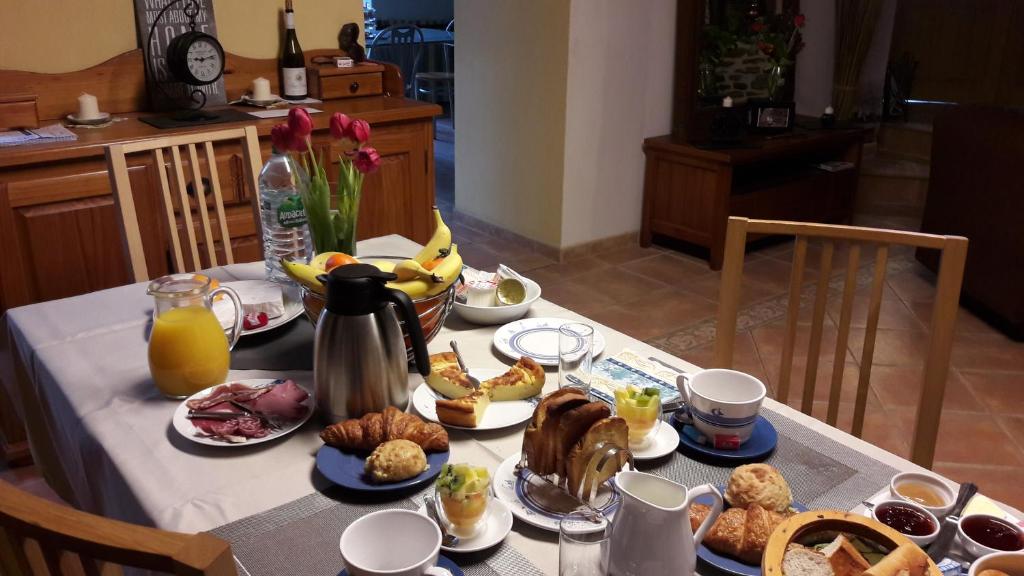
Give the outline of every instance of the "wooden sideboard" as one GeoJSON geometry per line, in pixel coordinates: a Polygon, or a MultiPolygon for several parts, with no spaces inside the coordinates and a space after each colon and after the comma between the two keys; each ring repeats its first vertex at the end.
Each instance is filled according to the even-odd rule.
{"type": "Polygon", "coordinates": [[[861,130],[798,130],[792,133],[769,138],[752,138],[742,148],[708,149],[674,141],[670,136],[648,138],[642,146],[646,156],[641,246],[649,246],[657,235],[707,248],[710,267],[715,270],[721,269],[728,216],[823,222],[848,222],[851,216],[859,172],[863,134],[861,130]],[[823,171],[814,165],[829,161],[853,162],[852,168],[837,172],[823,171]]]}
{"type": "MultiPolygon", "coordinates": [[[[41,74],[0,70],[0,95],[36,93],[40,125],[51,125],[76,108],[76,95],[85,90],[98,96],[102,110],[114,113],[116,121],[105,129],[77,128],[77,141],[0,148],[0,313],[14,307],[126,284],[131,281],[107,173],[104,147],[116,143],[251,124],[258,129],[263,159],[270,157],[269,130],[283,119],[252,119],[243,123],[215,124],[184,129],[160,130],[138,120],[146,106],[140,50],[131,51],[95,67],[66,74],[41,74]]],[[[440,106],[402,98],[402,81],[395,66],[375,64],[367,67],[382,74],[377,95],[345,97],[312,106],[323,111],[312,116],[315,126],[312,139],[315,151],[331,161],[328,176],[333,186],[337,179],[339,151],[328,133],[329,118],[335,111],[368,121],[373,128],[371,143],[382,156],[381,169],[365,179],[358,224],[359,238],[397,233],[425,244],[432,232],[434,191],[433,120],[440,106]]],[[[242,186],[242,152],[234,143],[215,146],[220,183],[226,204],[226,217],[236,261],[260,260],[263,256],[251,205],[253,192],[242,186]]],[[[159,215],[159,184],[150,155],[139,155],[128,162],[150,275],[154,277],[169,272],[169,236],[159,215]]],[[[270,79],[273,91],[277,93],[276,61],[248,59],[228,54],[225,77],[228,100],[237,99],[258,75],[270,79]]],[[[19,424],[13,423],[0,393],[0,449],[10,448],[23,439],[19,424]]],[[[334,54],[338,51],[308,51],[306,58],[334,54]]],[[[193,190],[205,188],[188,182],[193,190]]]]}

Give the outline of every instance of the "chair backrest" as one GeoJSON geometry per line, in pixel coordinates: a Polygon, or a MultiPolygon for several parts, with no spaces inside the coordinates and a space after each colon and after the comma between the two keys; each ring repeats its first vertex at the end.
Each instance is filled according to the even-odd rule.
{"type": "MultiPolygon", "coordinates": [[[[454,67],[454,52],[455,46],[454,41],[450,42],[445,42],[442,47],[443,51],[444,71],[446,73],[453,73],[454,67]]],[[[454,27],[455,21],[453,18],[445,28],[445,31],[452,35],[453,40],[454,38],[454,27]]]]}
{"type": "Polygon", "coordinates": [[[235,576],[237,572],[229,543],[207,533],[193,534],[176,533],[131,524],[90,514],[40,498],[0,480],[0,573],[9,576],[84,574],[91,576],[101,574],[101,562],[185,576],[235,576]]]}
{"type": "Polygon", "coordinates": [[[729,217],[724,262],[721,279],[715,357],[716,367],[731,367],[747,234],[796,236],[778,384],[776,398],[784,403],[788,400],[790,381],[809,239],[821,239],[822,246],[818,275],[815,285],[813,308],[801,406],[801,412],[811,414],[815,396],[815,385],[832,268],[832,258],[837,241],[849,245],[826,420],[829,425],[836,426],[842,388],[845,355],[849,338],[852,310],[862,247],[876,250],[851,433],[861,437],[890,247],[896,245],[941,250],[941,261],[931,322],[930,337],[910,459],[927,468],[932,464],[948,369],[968,241],[962,237],[835,225],[757,220],[729,217]]]}
{"type": "Polygon", "coordinates": [[[208,267],[234,263],[214,149],[214,142],[237,141],[242,149],[244,186],[249,188],[259,238],[258,176],[262,163],[256,127],[248,127],[166,137],[108,146],[106,150],[108,173],[119,213],[125,246],[135,282],[150,280],[134,201],[126,156],[149,151],[160,187],[162,211],[170,238],[174,272],[196,271],[208,267]],[[211,191],[217,226],[215,231],[208,209],[205,195],[211,191]],[[197,149],[201,144],[205,158],[207,178],[202,175],[200,158],[197,149]],[[176,210],[184,222],[185,239],[179,237],[176,210]],[[197,212],[200,228],[198,238],[194,224],[193,211],[197,212]],[[223,251],[225,262],[218,262],[217,251],[218,242],[223,251]],[[200,238],[205,246],[206,258],[201,257],[199,249],[200,238]],[[187,261],[182,250],[183,242],[189,251],[187,261]],[[186,177],[185,154],[189,169],[186,177]],[[189,200],[190,193],[196,196],[196,200],[189,200]]]}
{"type": "Polygon", "coordinates": [[[418,70],[425,39],[423,32],[418,26],[410,25],[402,25],[385,28],[377,33],[368,48],[368,58],[380,61],[390,62],[398,66],[404,79],[406,95],[412,97],[415,74],[418,70]]]}

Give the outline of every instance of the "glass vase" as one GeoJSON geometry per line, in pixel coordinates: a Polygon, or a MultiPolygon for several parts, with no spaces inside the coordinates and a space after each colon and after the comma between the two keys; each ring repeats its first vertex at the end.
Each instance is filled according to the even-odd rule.
{"type": "Polygon", "coordinates": [[[356,252],[356,241],[357,225],[361,192],[361,186],[346,186],[339,182],[337,197],[337,209],[332,212],[336,237],[337,251],[354,256],[356,252]]]}
{"type": "Polygon", "coordinates": [[[781,97],[780,90],[781,87],[784,83],[784,68],[780,65],[775,65],[767,70],[768,98],[773,101],[777,101],[781,97]]]}

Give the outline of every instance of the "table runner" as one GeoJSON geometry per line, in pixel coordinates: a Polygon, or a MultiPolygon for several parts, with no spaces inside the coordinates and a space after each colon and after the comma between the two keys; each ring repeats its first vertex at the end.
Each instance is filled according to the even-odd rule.
{"type": "MultiPolygon", "coordinates": [[[[245,576],[267,576],[285,574],[301,574],[305,576],[336,576],[344,568],[339,549],[340,535],[347,526],[364,515],[381,510],[398,508],[415,510],[423,496],[434,489],[430,486],[398,501],[374,502],[370,498],[362,502],[337,500],[318,492],[271,510],[218,527],[212,533],[230,542],[240,573],[245,576]]],[[[457,563],[467,576],[544,576],[542,572],[507,541],[492,549],[470,554],[441,553],[457,563]]]]}
{"type": "MultiPolygon", "coordinates": [[[[250,576],[287,573],[337,575],[342,565],[337,543],[344,528],[359,517],[375,511],[392,508],[416,509],[423,496],[433,488],[428,488],[398,501],[374,501],[341,491],[332,491],[327,495],[318,492],[279,507],[218,527],[210,532],[229,541],[238,562],[250,576]]],[[[812,509],[823,508],[850,510],[879,491],[897,470],[806,427],[768,408],[763,408],[762,413],[775,427],[779,435],[778,447],[766,461],[783,471],[797,501],[812,509]]],[[[498,548],[474,555],[448,555],[470,576],[511,576],[542,574],[540,570],[506,542],[498,548]]],[[[659,475],[691,487],[705,483],[724,485],[734,467],[705,464],[675,452],[670,459],[638,464],[638,469],[659,475]]]]}

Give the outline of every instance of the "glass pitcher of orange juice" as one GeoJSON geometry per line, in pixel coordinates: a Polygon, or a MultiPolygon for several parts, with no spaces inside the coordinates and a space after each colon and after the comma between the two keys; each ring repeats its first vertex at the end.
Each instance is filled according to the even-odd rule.
{"type": "Polygon", "coordinates": [[[238,296],[232,289],[225,287],[213,288],[211,278],[196,274],[172,274],[151,281],[147,291],[155,300],[153,323],[149,341],[148,356],[151,374],[158,389],[166,396],[172,398],[184,398],[211,386],[223,383],[227,377],[230,361],[229,353],[236,343],[241,333],[243,320],[242,306],[238,296]],[[235,308],[235,322],[230,332],[230,341],[212,309],[212,302],[220,293],[230,298],[235,308]]]}

